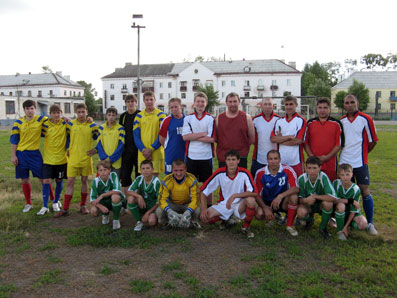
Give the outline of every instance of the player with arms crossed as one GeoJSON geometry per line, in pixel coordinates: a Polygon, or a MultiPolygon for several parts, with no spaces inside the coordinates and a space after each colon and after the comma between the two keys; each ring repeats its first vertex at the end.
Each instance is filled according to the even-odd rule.
{"type": "Polygon", "coordinates": [[[128,208],[136,221],[136,225],[133,231],[140,232],[146,223],[150,226],[155,226],[157,222],[157,218],[154,212],[158,206],[158,198],[161,182],[158,177],[153,175],[153,166],[151,161],[147,160],[141,162],[140,170],[142,175],[137,177],[129,188],[127,194],[127,198],[128,208]]]}
{"type": "Polygon", "coordinates": [[[297,210],[299,189],[297,186],[297,178],[295,173],[292,168],[281,164],[281,160],[279,152],[275,150],[270,150],[267,154],[267,166],[258,170],[254,180],[257,187],[258,194],[257,201],[259,207],[256,208],[256,217],[259,221],[265,219],[270,221],[275,218],[274,213],[280,211],[288,213],[286,229],[293,236],[297,236],[298,233],[293,225],[297,210]]]}
{"type": "Polygon", "coordinates": [[[299,196],[299,204],[297,212],[297,217],[306,221],[305,229],[310,229],[314,222],[314,213],[321,214],[320,233],[325,239],[332,237],[327,230],[327,225],[331,217],[333,210],[333,203],[337,200],[335,192],[331,182],[325,173],[321,171],[321,162],[319,158],[315,156],[311,156],[306,161],[306,173],[302,174],[298,179],[299,191],[298,198],[299,196]]]}
{"type": "Polygon", "coordinates": [[[122,201],[125,197],[121,190],[121,185],[117,175],[115,172],[111,172],[111,163],[107,160],[102,160],[97,165],[97,171],[99,176],[95,178],[92,182],[90,196],[90,201],[92,205],[91,210],[91,214],[95,217],[102,213],[102,224],[109,224],[109,215],[110,211],[113,211],[113,230],[121,229],[120,228],[119,214],[122,207],[122,201]]]}
{"type": "Polygon", "coordinates": [[[240,159],[239,151],[231,150],[225,154],[226,167],[220,168],[212,174],[210,178],[201,186],[201,210],[200,217],[203,223],[214,223],[220,220],[227,220],[233,215],[239,219],[244,220],[243,226],[241,231],[249,238],[253,238],[255,234],[248,229],[255,214],[256,202],[256,187],[250,172],[244,168],[238,166],[240,159]],[[215,191],[220,187],[220,198],[217,204],[207,208],[207,197],[215,191]]]}

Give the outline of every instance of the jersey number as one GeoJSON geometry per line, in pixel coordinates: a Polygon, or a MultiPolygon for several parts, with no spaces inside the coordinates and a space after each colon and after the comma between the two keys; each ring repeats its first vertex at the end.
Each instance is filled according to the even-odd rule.
{"type": "Polygon", "coordinates": [[[279,177],[279,186],[281,186],[285,185],[285,177],[281,177],[280,179],[279,177]]]}

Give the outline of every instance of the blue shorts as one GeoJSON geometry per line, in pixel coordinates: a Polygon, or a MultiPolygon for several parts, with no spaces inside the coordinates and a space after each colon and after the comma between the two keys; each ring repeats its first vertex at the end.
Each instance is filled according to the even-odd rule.
{"type": "Polygon", "coordinates": [[[27,150],[23,151],[15,151],[18,159],[18,164],[16,167],[16,179],[24,179],[29,178],[29,170],[32,172],[33,176],[42,179],[42,167],[43,161],[42,156],[39,150],[27,150]]]}
{"type": "Polygon", "coordinates": [[[265,166],[265,164],[262,164],[256,161],[257,160],[252,160],[251,171],[250,171],[253,178],[255,178],[256,173],[257,171],[265,166]]]}
{"type": "Polygon", "coordinates": [[[354,183],[354,179],[358,185],[370,185],[370,178],[368,165],[364,165],[364,166],[357,168],[353,168],[353,177],[352,179],[354,183]]]}

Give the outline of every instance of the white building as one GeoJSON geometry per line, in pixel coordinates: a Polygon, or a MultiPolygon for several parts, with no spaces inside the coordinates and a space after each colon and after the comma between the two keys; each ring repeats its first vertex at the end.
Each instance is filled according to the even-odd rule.
{"type": "Polygon", "coordinates": [[[65,116],[74,117],[74,106],[79,103],[84,103],[84,87],[71,80],[69,76],[62,76],[61,72],[55,73],[27,74],[5,75],[0,75],[0,118],[1,124],[9,124],[15,119],[24,115],[22,105],[23,101],[30,99],[36,101],[37,113],[41,115],[47,115],[49,106],[53,104],[60,104],[65,116]]]}
{"type": "MultiPolygon", "coordinates": [[[[286,91],[296,96],[300,96],[301,84],[301,73],[295,67],[295,63],[286,64],[279,60],[269,59],[263,60],[219,61],[141,65],[140,70],[142,82],[142,93],[148,90],[154,91],[157,100],[157,104],[159,108],[168,112],[168,100],[173,97],[181,97],[185,110],[192,112],[193,97],[198,85],[213,85],[215,91],[219,91],[219,99],[222,104],[215,113],[225,109],[225,99],[228,93],[235,92],[245,99],[245,104],[253,108],[246,111],[254,115],[257,111],[256,105],[264,97],[282,97],[286,91]]],[[[124,68],[116,68],[115,72],[102,78],[103,85],[104,111],[107,107],[114,106],[121,112],[126,110],[123,99],[128,94],[137,94],[137,66],[127,62],[124,68]]],[[[281,99],[276,100],[277,109],[281,108],[281,99]]],[[[141,95],[141,109],[143,108],[141,95]]]]}

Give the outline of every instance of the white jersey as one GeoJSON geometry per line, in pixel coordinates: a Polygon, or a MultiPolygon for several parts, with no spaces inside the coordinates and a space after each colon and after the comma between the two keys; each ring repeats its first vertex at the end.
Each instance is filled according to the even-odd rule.
{"type": "Polygon", "coordinates": [[[339,164],[345,163],[349,164],[354,168],[358,168],[363,166],[368,163],[368,147],[369,143],[378,141],[375,127],[372,118],[368,115],[359,111],[355,115],[352,121],[349,120],[348,117],[344,116],[339,120],[342,122],[345,139],[345,143],[340,154],[339,164]]]}
{"type": "MultiPolygon", "coordinates": [[[[196,113],[191,114],[185,117],[183,125],[182,136],[193,133],[197,133],[206,132],[208,137],[215,138],[215,121],[213,116],[205,112],[204,112],[201,118],[198,117],[196,113]]],[[[214,147],[213,143],[208,143],[197,141],[186,141],[186,151],[185,155],[189,158],[193,160],[207,160],[213,158],[214,154],[214,147]]]]}
{"type": "MultiPolygon", "coordinates": [[[[283,136],[291,135],[295,137],[304,141],[304,137],[306,128],[306,120],[302,117],[299,114],[295,113],[290,121],[287,120],[287,116],[276,120],[274,128],[272,132],[272,136],[276,136],[278,132],[283,136]]],[[[292,146],[290,146],[279,144],[278,147],[281,157],[281,163],[285,164],[289,166],[294,166],[304,162],[303,149],[303,144],[292,146]]]]}
{"type": "Polygon", "coordinates": [[[267,153],[271,150],[277,150],[277,144],[271,142],[270,138],[276,121],[281,117],[276,114],[272,113],[272,114],[269,120],[266,119],[263,113],[253,116],[253,123],[255,130],[255,139],[253,155],[252,159],[256,161],[261,164],[267,164],[267,153]]]}

